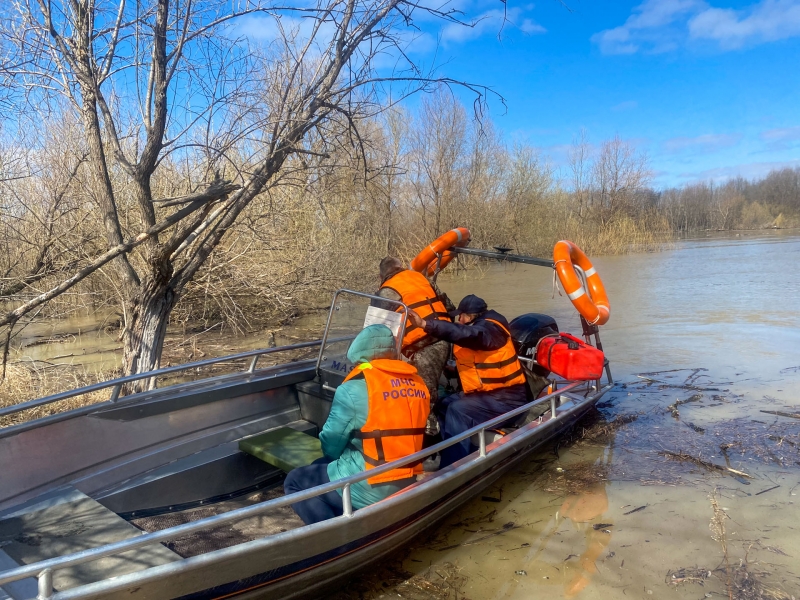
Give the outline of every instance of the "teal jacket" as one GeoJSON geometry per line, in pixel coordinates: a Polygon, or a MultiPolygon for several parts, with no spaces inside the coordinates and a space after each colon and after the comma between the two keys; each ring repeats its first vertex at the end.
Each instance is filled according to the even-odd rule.
{"type": "MultiPolygon", "coordinates": [[[[328,418],[319,436],[323,452],[326,457],[335,459],[326,467],[330,481],[332,481],[365,471],[365,462],[361,453],[362,441],[353,438],[353,433],[363,427],[367,419],[369,407],[366,383],[363,379],[347,381],[337,388],[328,418]]],[[[390,330],[383,325],[371,325],[363,330],[353,341],[347,353],[347,358],[351,364],[356,365],[382,358],[394,358],[395,340],[390,330]]],[[[415,479],[404,480],[372,485],[365,480],[351,486],[351,496],[353,507],[359,509],[384,499],[405,487],[415,479]]]]}

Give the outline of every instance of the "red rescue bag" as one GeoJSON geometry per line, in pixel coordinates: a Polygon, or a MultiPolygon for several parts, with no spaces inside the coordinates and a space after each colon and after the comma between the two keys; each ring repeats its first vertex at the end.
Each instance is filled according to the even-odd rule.
{"type": "Polygon", "coordinates": [[[596,380],[601,378],[604,364],[604,353],[596,348],[567,333],[561,333],[556,336],[543,337],[538,343],[536,350],[536,361],[544,368],[568,380],[596,380]]]}

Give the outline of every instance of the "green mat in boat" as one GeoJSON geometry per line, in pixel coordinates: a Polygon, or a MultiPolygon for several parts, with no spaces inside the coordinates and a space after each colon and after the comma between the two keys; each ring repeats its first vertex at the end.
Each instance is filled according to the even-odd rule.
{"type": "Polygon", "coordinates": [[[264,461],[288,473],[293,469],[311,464],[315,460],[323,456],[319,439],[307,434],[288,427],[285,427],[244,439],[239,442],[239,449],[264,461]]]}

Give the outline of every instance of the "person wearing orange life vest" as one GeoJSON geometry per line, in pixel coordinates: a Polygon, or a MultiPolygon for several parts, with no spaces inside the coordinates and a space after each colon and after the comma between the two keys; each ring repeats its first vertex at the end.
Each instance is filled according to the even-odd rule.
{"type": "MultiPolygon", "coordinates": [[[[409,319],[431,336],[453,343],[458,373],[463,391],[446,397],[437,404],[435,410],[440,421],[443,439],[447,439],[529,402],[529,389],[511,337],[507,320],[495,311],[489,310],[484,300],[474,295],[469,295],[460,302],[458,308],[453,314],[457,319],[456,323],[430,319],[422,319],[418,314],[411,314],[409,319]]],[[[467,439],[442,451],[440,467],[447,466],[472,452],[471,442],[467,439]]],[[[516,417],[511,421],[516,422],[523,417],[516,417]]]]}
{"type": "MultiPolygon", "coordinates": [[[[348,360],[356,366],[336,391],[329,415],[319,436],[324,457],[307,466],[295,469],[288,474],[284,484],[285,493],[289,494],[350,476],[412,454],[422,449],[424,428],[430,411],[429,391],[411,364],[395,359],[395,338],[385,325],[372,325],[361,331],[351,344],[347,354],[348,360]]],[[[395,493],[416,480],[416,475],[422,472],[422,464],[401,467],[351,485],[351,499],[354,510],[363,508],[395,493]]],[[[342,493],[340,489],[294,504],[293,508],[307,525],[343,514],[342,493]]]]}
{"type": "MultiPolygon", "coordinates": [[[[451,321],[448,311],[454,310],[455,306],[438,288],[421,273],[405,268],[398,258],[387,256],[380,263],[381,286],[377,293],[381,297],[402,302],[415,311],[424,319],[433,319],[451,321]]],[[[450,343],[436,339],[409,321],[406,326],[406,331],[402,346],[402,352],[417,369],[431,393],[431,406],[437,403],[439,380],[450,352],[450,343]]],[[[428,434],[438,434],[438,422],[432,414],[428,424],[428,434]]],[[[374,301],[373,305],[388,310],[398,310],[396,305],[374,301]]]]}

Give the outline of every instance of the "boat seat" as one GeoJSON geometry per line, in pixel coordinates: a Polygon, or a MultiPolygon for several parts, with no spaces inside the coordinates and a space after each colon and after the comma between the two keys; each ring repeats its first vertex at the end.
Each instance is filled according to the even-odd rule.
{"type": "MultiPolygon", "coordinates": [[[[0,546],[5,555],[19,565],[25,565],[56,557],[68,555],[141,535],[141,531],[104,506],[71,486],[63,486],[55,496],[50,492],[43,501],[33,500],[0,518],[0,546]]],[[[54,588],[58,591],[180,560],[180,556],[158,543],[54,571],[54,588]]],[[[4,586],[6,594],[16,597],[10,585],[4,586]]]]}
{"type": "Polygon", "coordinates": [[[284,427],[246,438],[239,441],[239,449],[244,452],[256,457],[288,473],[293,469],[311,464],[315,460],[323,457],[319,439],[307,434],[288,427],[284,427]]]}

